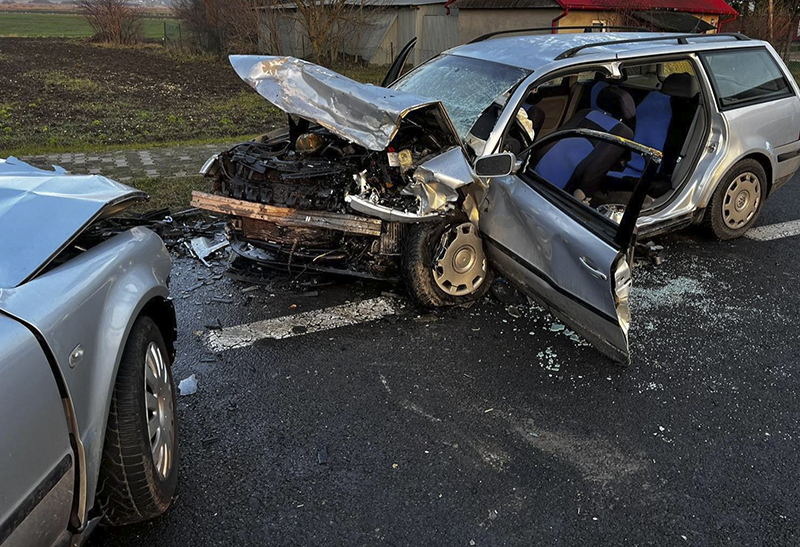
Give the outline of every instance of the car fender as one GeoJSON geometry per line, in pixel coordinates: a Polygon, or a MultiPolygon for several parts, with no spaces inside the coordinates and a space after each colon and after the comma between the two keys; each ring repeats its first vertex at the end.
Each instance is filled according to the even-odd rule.
{"type": "Polygon", "coordinates": [[[135,320],[148,303],[169,298],[167,281],[171,268],[171,259],[161,239],[149,229],[137,227],[110,238],[69,261],[16,288],[0,291],[0,309],[27,322],[39,331],[50,348],[69,388],[86,462],[86,475],[84,483],[87,509],[92,507],[96,488],[112,391],[125,343],[135,320]]]}

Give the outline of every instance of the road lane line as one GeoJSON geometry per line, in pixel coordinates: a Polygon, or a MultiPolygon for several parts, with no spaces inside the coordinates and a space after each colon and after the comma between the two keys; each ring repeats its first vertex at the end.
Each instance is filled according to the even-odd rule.
{"type": "Polygon", "coordinates": [[[264,339],[283,339],[378,320],[387,316],[400,313],[403,305],[399,300],[386,297],[379,297],[373,299],[290,315],[221,329],[209,333],[207,343],[212,351],[218,352],[245,347],[264,339]]]}
{"type": "Polygon", "coordinates": [[[800,220],[796,220],[753,228],[746,232],[744,236],[751,239],[759,241],[767,241],[800,235],[800,220]]]}

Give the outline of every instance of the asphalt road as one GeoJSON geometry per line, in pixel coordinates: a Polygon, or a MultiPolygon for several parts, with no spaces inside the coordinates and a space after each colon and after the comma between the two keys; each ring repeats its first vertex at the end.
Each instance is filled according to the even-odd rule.
{"type": "MultiPolygon", "coordinates": [[[[481,545],[589,544],[796,545],[800,540],[798,365],[800,353],[797,319],[800,306],[800,236],[767,241],[714,242],[693,229],[664,239],[667,259],[659,266],[639,262],[634,272],[632,367],[616,367],[537,308],[523,305],[521,318],[489,296],[471,308],[423,314],[399,300],[400,312],[380,320],[275,339],[217,353],[208,346],[209,325],[231,326],[371,299],[392,287],[358,284],[324,287],[316,297],[302,296],[277,287],[243,292],[250,284],[209,277],[213,274],[198,262],[183,258],[176,263],[173,286],[180,322],[179,355],[174,371],[176,382],[194,373],[199,381],[197,394],[180,397],[180,493],[168,513],[154,522],[95,533],[91,545],[481,545]],[[208,284],[184,293],[204,277],[208,284]]],[[[769,200],[759,225],[800,219],[800,178],[769,200]]]]}

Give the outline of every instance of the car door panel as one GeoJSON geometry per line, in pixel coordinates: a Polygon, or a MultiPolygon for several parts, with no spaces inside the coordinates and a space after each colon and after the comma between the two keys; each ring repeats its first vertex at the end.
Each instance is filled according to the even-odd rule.
{"type": "Polygon", "coordinates": [[[619,251],[585,228],[516,176],[493,179],[481,207],[480,228],[493,265],[512,280],[521,290],[544,305],[571,328],[582,335],[602,352],[617,361],[628,361],[627,331],[621,327],[615,306],[614,294],[609,281],[612,277],[612,266],[619,256],[619,251]]]}
{"type": "Polygon", "coordinates": [[[62,398],[49,363],[38,341],[27,328],[10,317],[0,314],[0,543],[5,547],[16,545],[50,545],[55,543],[66,530],[72,505],[75,480],[72,452],[62,398]]]}

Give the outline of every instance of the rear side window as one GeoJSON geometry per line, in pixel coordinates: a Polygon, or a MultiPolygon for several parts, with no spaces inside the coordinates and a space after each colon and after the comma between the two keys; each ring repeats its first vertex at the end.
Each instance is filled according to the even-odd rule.
{"type": "Polygon", "coordinates": [[[737,49],[703,54],[702,58],[710,75],[721,108],[742,106],[789,96],[793,93],[780,68],[766,49],[737,49]]]}

